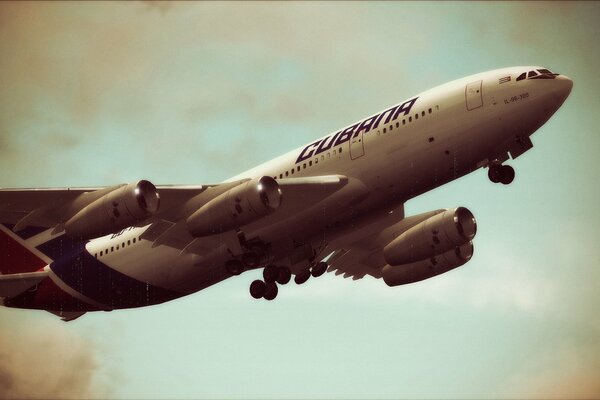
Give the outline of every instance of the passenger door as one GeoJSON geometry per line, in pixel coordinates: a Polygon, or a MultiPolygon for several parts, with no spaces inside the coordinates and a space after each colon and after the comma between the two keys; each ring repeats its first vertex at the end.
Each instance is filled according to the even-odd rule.
{"type": "Polygon", "coordinates": [[[466,107],[468,111],[470,111],[482,107],[483,103],[482,96],[482,82],[483,81],[479,80],[466,85],[465,93],[466,101],[466,107]]]}
{"type": "Polygon", "coordinates": [[[350,142],[350,158],[353,160],[363,156],[365,153],[364,148],[363,135],[363,131],[361,130],[359,134],[352,137],[349,142],[350,142]]]}

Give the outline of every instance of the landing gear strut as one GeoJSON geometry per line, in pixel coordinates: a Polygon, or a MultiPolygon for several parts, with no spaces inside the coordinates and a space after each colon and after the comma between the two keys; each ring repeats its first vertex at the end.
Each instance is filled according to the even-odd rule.
{"type": "Polygon", "coordinates": [[[488,166],[488,177],[492,183],[501,183],[507,185],[511,183],[514,179],[515,175],[515,171],[511,166],[498,164],[488,166]]]}

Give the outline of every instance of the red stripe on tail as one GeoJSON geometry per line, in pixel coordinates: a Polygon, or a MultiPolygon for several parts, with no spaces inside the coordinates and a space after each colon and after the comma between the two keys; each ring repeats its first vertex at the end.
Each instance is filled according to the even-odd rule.
{"type": "Polygon", "coordinates": [[[11,274],[36,271],[46,266],[46,262],[37,256],[30,250],[25,245],[15,234],[9,231],[4,227],[0,227],[0,273],[5,274],[11,274]]]}

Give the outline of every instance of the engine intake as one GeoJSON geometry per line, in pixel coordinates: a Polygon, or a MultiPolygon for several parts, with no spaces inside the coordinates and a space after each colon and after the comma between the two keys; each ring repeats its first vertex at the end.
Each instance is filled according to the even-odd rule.
{"type": "Polygon", "coordinates": [[[186,219],[189,232],[196,237],[206,236],[238,228],[255,221],[273,212],[280,206],[282,199],[281,191],[276,181],[267,175],[257,179],[253,179],[232,188],[209,201],[186,219]]]}
{"type": "Polygon", "coordinates": [[[90,239],[113,233],[137,223],[156,213],[160,204],[160,197],[155,186],[150,181],[141,180],[136,183],[124,185],[108,193],[84,207],[65,223],[65,233],[69,236],[81,239],[90,239]]]}
{"type": "Polygon", "coordinates": [[[469,242],[475,237],[477,225],[473,215],[467,208],[459,207],[455,209],[449,209],[433,216],[421,222],[404,232],[386,246],[383,251],[385,260],[389,265],[400,265],[412,263],[440,255],[469,242]]]}
{"type": "Polygon", "coordinates": [[[382,276],[385,282],[389,286],[395,286],[413,283],[424,280],[449,271],[463,265],[470,260],[473,254],[473,246],[472,241],[462,245],[440,255],[432,258],[404,265],[395,266],[387,265],[382,269],[382,276]]]}

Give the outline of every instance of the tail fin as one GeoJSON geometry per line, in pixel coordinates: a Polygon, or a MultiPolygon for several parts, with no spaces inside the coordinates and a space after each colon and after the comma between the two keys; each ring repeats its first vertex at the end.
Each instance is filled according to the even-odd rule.
{"type": "Polygon", "coordinates": [[[51,262],[47,257],[33,246],[0,223],[0,275],[12,274],[32,272],[37,271],[43,268],[51,262]]]}

